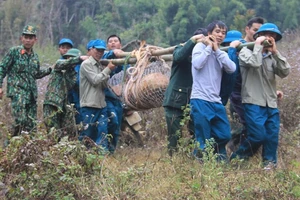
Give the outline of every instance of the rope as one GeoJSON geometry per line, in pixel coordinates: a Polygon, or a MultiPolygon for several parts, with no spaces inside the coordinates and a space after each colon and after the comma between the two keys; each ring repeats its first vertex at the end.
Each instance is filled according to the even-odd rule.
{"type": "MultiPolygon", "coordinates": [[[[164,94],[167,84],[169,80],[169,76],[165,75],[164,71],[170,71],[170,69],[165,62],[156,56],[152,56],[151,52],[158,49],[156,48],[158,47],[148,46],[146,47],[142,47],[137,50],[132,52],[137,59],[135,67],[130,67],[127,71],[130,77],[123,92],[124,96],[125,104],[135,110],[143,110],[147,109],[161,106],[164,94]],[[150,61],[154,61],[152,60],[160,61],[159,66],[156,65],[158,64],[150,61]],[[158,80],[155,79],[158,74],[158,80]]],[[[140,45],[143,46],[143,44],[140,45]]]]}

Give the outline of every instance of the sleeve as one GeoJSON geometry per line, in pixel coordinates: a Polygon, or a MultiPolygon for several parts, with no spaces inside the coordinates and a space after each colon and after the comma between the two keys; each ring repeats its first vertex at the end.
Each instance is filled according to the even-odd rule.
{"type": "Polygon", "coordinates": [[[94,69],[92,64],[91,63],[83,62],[83,64],[81,66],[81,72],[93,86],[97,86],[100,85],[104,87],[107,87],[107,82],[110,77],[111,70],[107,67],[102,70],[101,73],[97,73],[94,69]]]}
{"type": "Polygon", "coordinates": [[[174,51],[173,54],[173,62],[180,62],[182,61],[191,55],[194,47],[195,45],[195,44],[192,40],[188,40],[184,45],[178,45],[176,46],[174,51]]]}
{"type": "Polygon", "coordinates": [[[103,54],[102,59],[115,59],[116,57],[113,50],[111,50],[109,51],[104,53],[104,56],[103,54]]]}
{"type": "Polygon", "coordinates": [[[236,64],[231,60],[226,52],[222,51],[219,49],[216,51],[217,59],[221,64],[221,65],[224,70],[225,71],[230,74],[235,72],[236,68],[236,64]]]}
{"type": "Polygon", "coordinates": [[[4,79],[7,73],[10,69],[13,63],[13,58],[12,53],[13,55],[13,49],[10,49],[7,53],[2,60],[2,62],[0,64],[0,88],[2,88],[3,82],[4,79]]]}
{"type": "Polygon", "coordinates": [[[39,70],[37,74],[36,75],[36,79],[40,79],[48,75],[52,72],[52,68],[51,67],[47,68],[40,68],[40,64],[39,59],[37,54],[35,54],[34,59],[38,60],[37,61],[38,68],[39,70]]]}
{"type": "Polygon", "coordinates": [[[198,70],[204,67],[207,62],[208,58],[212,51],[212,50],[211,46],[207,46],[202,43],[197,43],[194,48],[192,52],[192,67],[193,67],[198,70]]]}
{"type": "Polygon", "coordinates": [[[57,60],[55,66],[54,65],[54,70],[57,71],[65,70],[70,68],[74,68],[76,65],[81,63],[83,61],[79,58],[81,57],[72,57],[68,59],[61,59],[57,60]]]}
{"type": "Polygon", "coordinates": [[[246,47],[242,48],[242,49],[239,53],[239,63],[241,67],[246,67],[259,68],[261,65],[262,67],[262,62],[263,58],[262,54],[263,46],[261,45],[254,45],[253,51],[252,51],[246,47]]]}
{"type": "Polygon", "coordinates": [[[281,55],[279,51],[277,51],[277,54],[273,55],[273,57],[275,61],[274,66],[273,65],[275,72],[275,74],[282,78],[286,77],[290,72],[291,67],[289,63],[287,62],[286,58],[281,55]]]}
{"type": "Polygon", "coordinates": [[[229,47],[228,51],[228,55],[231,60],[237,65],[238,63],[237,49],[232,47],[229,47]]]}

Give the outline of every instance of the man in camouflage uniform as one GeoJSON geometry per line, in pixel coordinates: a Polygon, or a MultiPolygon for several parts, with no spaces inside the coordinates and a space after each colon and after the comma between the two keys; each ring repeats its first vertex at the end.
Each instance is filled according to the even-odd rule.
{"type": "Polygon", "coordinates": [[[12,47],[4,57],[0,65],[0,98],[2,98],[3,94],[2,86],[4,77],[7,75],[7,97],[11,98],[12,115],[14,119],[13,130],[12,134],[15,136],[19,135],[22,131],[31,132],[36,127],[37,111],[37,87],[36,80],[50,74],[51,68],[45,70],[41,70],[38,55],[34,52],[32,48],[37,40],[36,35],[36,28],[32,26],[28,25],[24,27],[21,38],[22,45],[20,46],[12,47]]]}
{"type": "Polygon", "coordinates": [[[84,60],[88,58],[88,56],[81,56],[81,52],[77,49],[74,48],[69,50],[64,56],[63,54],[63,59],[58,59],[51,74],[51,77],[48,84],[43,106],[44,120],[48,132],[52,126],[58,131],[60,138],[64,132],[68,132],[70,135],[76,131],[75,126],[74,115],[75,110],[71,109],[71,106],[68,106],[68,91],[74,87],[76,82],[76,72],[73,68],[78,64],[79,64],[84,60]]]}

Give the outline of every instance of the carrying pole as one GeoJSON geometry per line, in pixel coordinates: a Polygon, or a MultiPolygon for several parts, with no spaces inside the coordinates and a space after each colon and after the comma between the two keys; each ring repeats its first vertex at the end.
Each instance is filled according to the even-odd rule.
{"type": "MultiPolygon", "coordinates": [[[[172,54],[176,46],[171,46],[173,47],[164,48],[156,50],[150,50],[151,55],[154,56],[160,56],[160,58],[166,61],[171,61],[173,60],[173,56],[172,54]]],[[[111,61],[114,65],[123,65],[125,62],[125,58],[121,58],[117,59],[102,59],[100,60],[101,64],[106,65],[111,61]]],[[[126,57],[130,55],[130,58],[128,59],[127,64],[134,64],[138,61],[137,60],[132,52],[124,52],[119,56],[122,57],[126,57]]],[[[237,48],[237,51],[240,51],[243,47],[247,47],[248,49],[253,50],[255,43],[256,42],[250,42],[246,43],[244,43],[240,44],[237,48]]],[[[267,41],[269,40],[265,40],[263,43],[263,46],[265,47],[269,47],[272,45],[267,41]]],[[[226,47],[220,47],[220,50],[225,51],[227,52],[230,47],[228,46],[226,47]]]]}

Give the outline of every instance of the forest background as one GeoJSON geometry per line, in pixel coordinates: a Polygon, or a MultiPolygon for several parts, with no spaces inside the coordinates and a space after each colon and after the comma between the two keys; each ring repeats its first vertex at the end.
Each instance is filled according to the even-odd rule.
{"type": "MultiPolygon", "coordinates": [[[[300,0],[170,0],[44,0],[0,0],[0,59],[10,47],[20,44],[19,38],[24,25],[29,24],[38,26],[38,42],[34,47],[44,67],[49,66],[60,57],[57,49],[59,40],[64,37],[71,38],[79,49],[85,52],[85,45],[90,39],[99,38],[105,39],[111,34],[118,34],[122,39],[123,44],[133,40],[145,40],[150,44],[165,47],[172,46],[185,41],[192,36],[195,29],[206,26],[215,19],[223,20],[229,28],[243,31],[247,21],[254,16],[260,16],[277,25],[283,34],[283,39],[278,44],[279,50],[288,60],[292,67],[290,75],[286,78],[278,81],[278,88],[284,92],[283,100],[279,102],[281,124],[277,170],[263,171],[261,160],[260,151],[248,161],[244,160],[236,160],[229,163],[217,163],[210,147],[207,148],[208,156],[204,158],[204,163],[200,163],[191,156],[190,136],[187,130],[182,131],[184,136],[180,142],[178,154],[170,158],[167,153],[166,125],[163,108],[152,109],[141,112],[143,128],[138,139],[131,131],[123,131],[119,146],[114,155],[104,156],[94,149],[88,149],[76,140],[72,141],[63,140],[59,143],[43,129],[42,112],[42,104],[49,76],[38,81],[39,92],[38,107],[39,131],[32,140],[28,135],[11,139],[8,147],[6,142],[9,135],[9,129],[12,122],[9,99],[5,97],[0,101],[0,199],[69,200],[74,199],[181,199],[254,199],[286,199],[291,200],[300,199],[300,83],[300,33],[299,29],[300,17],[300,0]]],[[[230,117],[231,128],[235,129],[239,124],[230,117]]]]}
{"type": "Polygon", "coordinates": [[[118,34],[122,39],[123,44],[136,39],[144,40],[148,43],[163,47],[174,45],[185,41],[192,36],[193,32],[198,28],[205,27],[212,21],[216,19],[224,21],[230,29],[234,29],[243,31],[248,19],[254,16],[260,16],[264,18],[269,22],[276,23],[282,32],[294,30],[299,27],[300,19],[300,1],[296,0],[187,0],[154,0],[150,1],[142,0],[35,0],[0,0],[0,55],[4,53],[9,47],[19,44],[20,33],[25,24],[29,23],[38,27],[38,45],[41,47],[52,45],[56,45],[61,38],[66,37],[72,39],[76,47],[83,50],[87,42],[92,39],[98,38],[105,39],[112,34],[118,34]]]}

